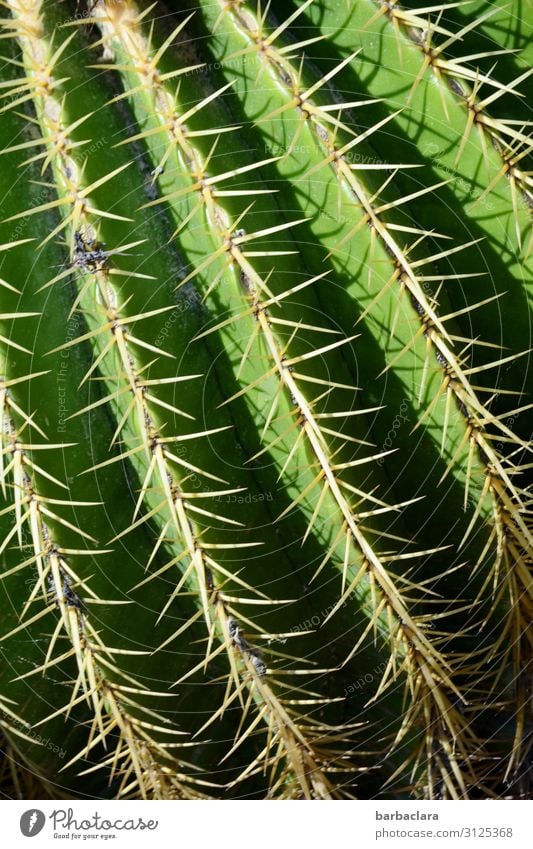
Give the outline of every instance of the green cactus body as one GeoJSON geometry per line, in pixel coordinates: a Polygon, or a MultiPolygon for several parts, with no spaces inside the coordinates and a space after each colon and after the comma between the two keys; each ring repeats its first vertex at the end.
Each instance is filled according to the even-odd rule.
{"type": "Polygon", "coordinates": [[[58,5],[48,0],[7,0],[2,26],[8,47],[0,77],[0,407],[2,416],[0,728],[5,739],[4,786],[35,794],[35,773],[44,795],[126,798],[462,798],[527,794],[531,668],[530,406],[527,389],[531,317],[531,192],[527,104],[527,21],[517,21],[514,8],[486,17],[479,2],[464,8],[313,0],[300,4],[198,1],[191,16],[173,1],[171,15],[124,0],[58,5]]]}

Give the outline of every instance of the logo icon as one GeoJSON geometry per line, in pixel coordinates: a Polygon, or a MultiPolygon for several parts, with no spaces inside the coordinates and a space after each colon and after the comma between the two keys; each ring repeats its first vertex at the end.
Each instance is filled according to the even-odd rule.
{"type": "Polygon", "coordinates": [[[45,813],[38,809],[29,809],[23,813],[20,819],[20,829],[23,835],[27,837],[33,837],[40,833],[44,826],[46,821],[45,813]]]}

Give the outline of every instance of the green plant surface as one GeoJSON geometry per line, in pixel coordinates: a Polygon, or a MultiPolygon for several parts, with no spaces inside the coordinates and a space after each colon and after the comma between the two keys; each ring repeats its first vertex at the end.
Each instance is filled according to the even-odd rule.
{"type": "MultiPolygon", "coordinates": [[[[201,715],[195,687],[187,694],[166,692],[182,671],[189,671],[188,659],[177,657],[171,669],[163,652],[156,659],[152,654],[192,612],[174,600],[166,620],[155,627],[160,607],[169,602],[166,581],[154,582],[153,595],[147,605],[143,591],[131,589],[145,578],[145,567],[152,554],[160,568],[166,562],[153,548],[143,526],[133,530],[126,546],[107,547],[105,543],[131,525],[131,492],[137,486],[134,475],[106,467],[97,474],[81,475],[91,465],[107,461],[114,428],[99,403],[87,418],[68,414],[101,396],[97,383],[82,382],[92,356],[82,346],[48,355],[54,340],[76,339],[84,328],[84,316],[73,314],[71,285],[47,285],[59,260],[61,266],[69,258],[49,241],[37,251],[33,241],[47,238],[58,220],[44,211],[31,222],[32,239],[9,252],[3,265],[2,313],[5,324],[3,415],[6,438],[3,471],[5,510],[5,554],[13,564],[5,573],[4,651],[12,660],[5,670],[7,694],[27,703],[25,719],[35,728],[46,719],[48,732],[53,724],[56,740],[64,738],[64,713],[88,699],[95,709],[68,722],[79,742],[61,746],[61,768],[78,749],[84,758],[122,723],[150,722],[151,712],[164,711],[162,732],[172,716],[176,725],[166,732],[171,744],[182,717],[194,708],[201,715]],[[66,687],[55,664],[72,655],[79,666],[79,680],[72,668],[64,673],[66,680],[74,679],[76,686],[66,687]],[[40,702],[34,698],[36,675],[51,673],[40,702]],[[37,632],[17,624],[20,618],[36,620],[37,632]],[[126,700],[124,714],[115,703],[122,685],[126,700]],[[11,550],[13,530],[20,534],[20,552],[11,550]],[[49,398],[49,407],[35,413],[34,406],[41,398],[49,398]],[[55,725],[49,718],[51,706],[60,713],[55,725]],[[160,699],[154,682],[166,683],[160,699]],[[35,373],[35,360],[43,363],[44,371],[35,373]],[[21,273],[24,266],[32,270],[26,279],[21,273]],[[19,321],[8,321],[13,313],[19,321]]],[[[35,209],[50,190],[25,179],[18,191],[2,195],[13,204],[9,211],[35,209]]],[[[17,236],[30,227],[26,216],[2,227],[17,236]]],[[[10,111],[3,124],[12,140],[24,127],[9,127],[10,111]]],[[[137,741],[142,750],[150,741],[149,724],[137,741]]],[[[132,763],[139,782],[145,780],[139,764],[132,763]]],[[[141,754],[131,751],[150,764],[151,753],[141,754]]],[[[42,754],[49,764],[53,753],[43,750],[42,754]]],[[[3,173],[11,181],[14,165],[3,173]]],[[[208,703],[217,697],[206,688],[208,703]]],[[[18,153],[19,164],[28,154],[18,153]]]]}
{"type": "Polygon", "coordinates": [[[50,796],[185,799],[478,798],[528,795],[532,605],[530,490],[531,217],[527,99],[527,18],[514,6],[487,17],[480,3],[432,5],[318,0],[262,6],[241,1],[147,6],[124,0],[56,4],[49,0],[7,0],[2,27],[5,46],[0,81],[0,398],[2,430],[0,726],[6,740],[5,794],[35,793],[27,768],[50,796]]]}

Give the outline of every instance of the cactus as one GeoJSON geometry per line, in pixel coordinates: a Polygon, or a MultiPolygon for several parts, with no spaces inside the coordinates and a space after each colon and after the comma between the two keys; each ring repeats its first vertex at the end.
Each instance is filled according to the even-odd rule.
{"type": "Polygon", "coordinates": [[[0,203],[1,618],[0,709],[3,793],[11,797],[187,799],[524,798],[531,792],[532,583],[530,400],[528,396],[532,268],[528,29],[522,5],[384,3],[368,0],[250,3],[238,0],[148,6],[128,0],[54,3],[50,0],[4,0],[2,17],[0,203]]]}

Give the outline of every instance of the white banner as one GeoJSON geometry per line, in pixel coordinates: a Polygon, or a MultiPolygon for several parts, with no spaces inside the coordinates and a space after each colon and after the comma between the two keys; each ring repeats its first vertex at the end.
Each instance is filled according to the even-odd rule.
{"type": "Polygon", "coordinates": [[[6,849],[21,847],[36,849],[77,845],[108,846],[124,849],[128,847],[182,847],[204,849],[298,849],[354,849],[405,847],[410,849],[494,847],[498,849],[533,849],[533,801],[407,802],[348,801],[344,802],[258,802],[252,801],[173,802],[45,801],[5,801],[2,806],[2,827],[0,845],[6,849]]]}

